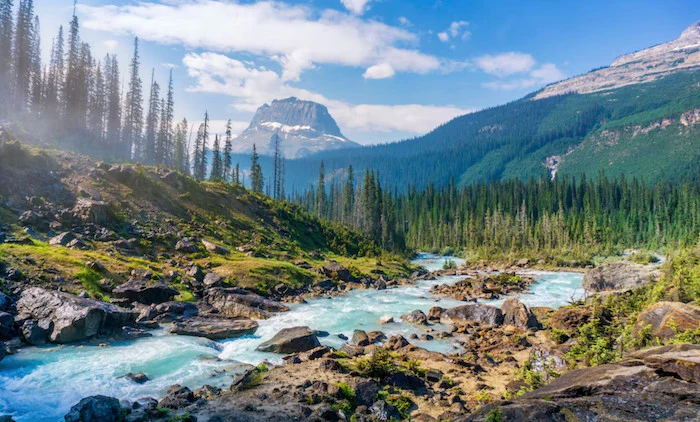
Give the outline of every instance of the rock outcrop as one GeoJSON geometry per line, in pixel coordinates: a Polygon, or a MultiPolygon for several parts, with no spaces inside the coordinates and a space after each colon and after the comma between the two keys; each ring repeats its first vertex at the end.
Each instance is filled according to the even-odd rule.
{"type": "Polygon", "coordinates": [[[213,340],[219,340],[239,337],[250,334],[254,334],[258,327],[258,323],[249,319],[239,319],[223,318],[210,316],[204,317],[197,316],[178,321],[168,330],[174,334],[204,337],[213,340]]]}
{"type": "Polygon", "coordinates": [[[502,325],[504,318],[503,313],[500,309],[490,305],[474,304],[469,304],[445,310],[442,314],[440,321],[445,324],[460,325],[468,323],[477,323],[489,325],[502,325]]]}
{"type": "Polygon", "coordinates": [[[503,324],[512,325],[524,329],[539,329],[541,326],[536,317],[530,310],[530,309],[516,298],[510,297],[504,301],[501,307],[501,310],[504,316],[503,324]]]}
{"type": "Polygon", "coordinates": [[[23,291],[17,303],[17,309],[19,313],[19,319],[30,319],[36,321],[37,325],[47,332],[49,341],[56,343],[68,343],[85,340],[98,335],[109,335],[120,331],[123,326],[134,324],[137,314],[114,305],[95,300],[82,298],[65,293],[47,290],[37,287],[30,287],[23,291]]]}
{"type": "Polygon", "coordinates": [[[84,398],[77,405],[76,403],[65,416],[65,422],[120,422],[124,420],[124,414],[119,402],[116,398],[99,395],[84,398]]]}
{"type": "Polygon", "coordinates": [[[257,348],[258,351],[286,354],[304,352],[320,346],[316,333],[308,327],[304,326],[302,327],[295,327],[283,329],[276,334],[273,338],[261,344],[257,348]]]}
{"type": "Polygon", "coordinates": [[[565,374],[548,385],[511,401],[494,402],[483,407],[471,415],[456,419],[461,422],[494,420],[493,415],[498,412],[503,420],[560,421],[578,420],[585,421],[612,421],[625,420],[648,421],[667,421],[696,420],[700,414],[700,376],[700,346],[687,344],[653,348],[634,354],[629,358],[618,363],[602,365],[591,368],[575,370],[565,374]]]}
{"type": "Polygon", "coordinates": [[[420,325],[427,325],[428,321],[428,317],[420,310],[415,310],[407,314],[402,315],[401,319],[406,323],[420,325]]]}
{"type": "Polygon", "coordinates": [[[648,308],[639,314],[633,330],[633,336],[637,336],[648,327],[651,335],[662,340],[667,340],[674,336],[678,333],[687,330],[697,329],[700,325],[700,307],[694,305],[677,302],[671,302],[663,301],[652,305],[648,308]]]}
{"type": "Polygon", "coordinates": [[[657,269],[627,261],[618,262],[588,270],[584,276],[583,283],[583,288],[590,292],[615,291],[628,290],[645,285],[658,279],[660,274],[657,269]]]}
{"type": "Polygon", "coordinates": [[[287,306],[281,303],[267,299],[255,294],[247,292],[241,289],[213,288],[206,293],[205,301],[214,308],[223,314],[228,316],[261,319],[265,319],[269,318],[272,312],[285,312],[289,310],[287,306]]]}
{"type": "Polygon", "coordinates": [[[130,278],[127,282],[120,285],[113,290],[113,296],[148,305],[153,304],[157,304],[170,301],[180,293],[163,282],[156,282],[143,278],[130,278]]]}

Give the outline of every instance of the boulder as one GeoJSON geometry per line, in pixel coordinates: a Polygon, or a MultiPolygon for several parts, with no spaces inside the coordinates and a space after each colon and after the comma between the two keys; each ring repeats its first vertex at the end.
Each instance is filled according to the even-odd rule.
{"type": "Polygon", "coordinates": [[[250,334],[254,334],[258,327],[258,322],[248,319],[234,319],[209,316],[205,317],[198,316],[175,322],[169,331],[175,334],[203,337],[213,340],[219,340],[239,337],[250,334]]]}
{"type": "Polygon", "coordinates": [[[377,420],[381,421],[402,420],[401,416],[397,408],[393,405],[389,404],[382,400],[381,400],[374,403],[369,409],[371,413],[375,416],[377,420]]]}
{"type": "Polygon", "coordinates": [[[71,232],[63,232],[56,236],[51,238],[49,241],[49,245],[56,246],[66,246],[72,241],[76,239],[76,235],[71,232]]]}
{"type": "Polygon", "coordinates": [[[108,203],[103,201],[80,198],[77,202],[72,211],[73,217],[86,223],[91,223],[101,225],[108,223],[112,215],[111,209],[108,203]]]}
{"type": "Polygon", "coordinates": [[[157,304],[173,300],[172,299],[180,293],[175,289],[162,282],[153,282],[144,278],[131,278],[126,282],[116,287],[113,291],[115,297],[129,300],[144,304],[157,304]]]}
{"type": "Polygon", "coordinates": [[[369,338],[366,332],[362,330],[354,330],[353,333],[352,340],[351,338],[350,344],[356,346],[368,346],[370,343],[369,338]]]}
{"type": "Polygon", "coordinates": [[[684,344],[647,349],[617,363],[570,371],[545,386],[511,401],[493,402],[482,407],[472,414],[454,419],[459,422],[493,420],[494,412],[497,408],[503,420],[562,421],[578,420],[583,421],[620,421],[624,420],[647,421],[669,421],[696,420],[700,411],[700,385],[697,381],[698,367],[700,360],[700,346],[684,344]]]}
{"type": "Polygon", "coordinates": [[[669,302],[663,301],[652,305],[638,315],[632,334],[636,336],[647,327],[650,327],[652,335],[662,340],[667,340],[682,331],[695,329],[700,327],[700,307],[691,304],[687,304],[679,302],[669,302]]]}
{"type": "MultiPolygon", "coordinates": [[[[8,296],[1,292],[0,293],[0,311],[8,311],[11,309],[12,305],[12,301],[8,296]]],[[[0,266],[1,268],[1,263],[0,266]]]]}
{"type": "Polygon", "coordinates": [[[26,342],[32,345],[41,345],[46,343],[48,336],[46,330],[42,328],[33,320],[25,320],[22,325],[20,330],[22,335],[26,342]]]}
{"type": "Polygon", "coordinates": [[[273,338],[259,345],[256,350],[266,352],[288,354],[308,351],[321,345],[314,331],[303,325],[302,327],[296,327],[283,329],[276,334],[273,338]]]}
{"type": "Polygon", "coordinates": [[[401,334],[392,336],[385,342],[384,347],[388,350],[395,351],[407,346],[410,344],[401,334]]]}
{"type": "Polygon", "coordinates": [[[9,339],[14,336],[15,332],[15,324],[13,315],[9,313],[0,311],[0,339],[9,339]]]}
{"type": "Polygon", "coordinates": [[[250,293],[240,289],[216,288],[209,289],[205,298],[206,302],[221,313],[228,316],[261,319],[265,319],[269,318],[271,312],[285,312],[289,310],[287,306],[281,303],[263,298],[262,296],[250,293]]]}
{"type": "Polygon", "coordinates": [[[540,329],[541,325],[538,321],[534,314],[530,311],[528,307],[521,302],[517,298],[511,297],[504,301],[501,307],[504,317],[503,324],[512,325],[524,329],[540,329]]]}
{"type": "Polygon", "coordinates": [[[329,261],[321,268],[321,272],[328,277],[345,282],[352,281],[353,278],[349,269],[341,265],[335,261],[329,261]]]}
{"type": "Polygon", "coordinates": [[[439,321],[441,317],[441,316],[445,309],[441,307],[435,306],[430,309],[428,315],[428,320],[433,321],[439,321]]]}
{"type": "Polygon", "coordinates": [[[420,310],[415,310],[407,314],[401,316],[403,322],[412,324],[421,325],[427,325],[428,321],[428,317],[420,310]]]}
{"type": "Polygon", "coordinates": [[[387,315],[380,317],[380,323],[385,324],[393,323],[394,321],[394,320],[393,316],[387,315]]]}
{"type": "Polygon", "coordinates": [[[138,384],[143,384],[150,380],[149,379],[147,375],[142,372],[140,372],[134,373],[130,372],[118,378],[124,378],[138,384]]]}
{"type": "Polygon", "coordinates": [[[243,372],[235,376],[230,387],[232,391],[244,391],[259,385],[263,378],[263,370],[258,367],[250,367],[243,372]]]}
{"type": "Polygon", "coordinates": [[[217,287],[222,287],[223,280],[221,276],[214,272],[208,272],[202,281],[203,287],[206,289],[217,287]]]}
{"type": "Polygon", "coordinates": [[[643,265],[627,261],[623,261],[606,265],[589,270],[585,274],[583,280],[583,286],[587,291],[594,292],[628,290],[645,285],[656,280],[660,277],[660,273],[658,269],[643,265]]]}
{"type": "Polygon", "coordinates": [[[199,248],[196,245],[191,239],[187,238],[183,238],[177,242],[175,247],[176,251],[184,253],[193,253],[198,252],[199,248]]]}
{"type": "Polygon", "coordinates": [[[35,320],[40,327],[47,331],[49,340],[55,343],[68,343],[85,340],[98,335],[107,335],[120,331],[123,326],[134,324],[137,314],[117,306],[96,300],[81,298],[65,293],[47,290],[37,287],[30,287],[23,291],[17,303],[17,310],[24,317],[35,320]]]}
{"type": "Polygon", "coordinates": [[[192,265],[187,271],[186,274],[190,277],[194,278],[197,282],[202,283],[205,277],[205,275],[200,266],[196,265],[192,265]]]}
{"type": "Polygon", "coordinates": [[[204,239],[201,242],[207,251],[211,253],[214,253],[222,255],[226,255],[230,254],[230,250],[229,249],[225,247],[204,239]]]}
{"type": "Polygon", "coordinates": [[[466,323],[477,323],[496,326],[502,324],[504,317],[502,311],[494,306],[478,304],[468,304],[446,310],[442,313],[440,321],[445,324],[458,325],[462,325],[466,323]]]}
{"type": "Polygon", "coordinates": [[[372,380],[366,380],[368,381],[363,381],[357,384],[354,389],[355,395],[355,402],[357,405],[370,406],[376,402],[378,393],[381,389],[381,387],[376,381],[372,380]]]}
{"type": "Polygon", "coordinates": [[[73,406],[64,418],[66,422],[121,422],[124,416],[118,399],[99,395],[83,398],[79,403],[73,406]]]}
{"type": "Polygon", "coordinates": [[[167,389],[168,394],[158,403],[158,407],[170,409],[178,409],[183,408],[193,403],[196,399],[193,392],[189,388],[178,385],[174,385],[167,389]]]}
{"type": "Polygon", "coordinates": [[[561,308],[552,313],[547,324],[549,328],[555,328],[560,330],[575,331],[584,324],[590,321],[592,317],[592,310],[588,308],[575,307],[577,308],[561,308]]]}

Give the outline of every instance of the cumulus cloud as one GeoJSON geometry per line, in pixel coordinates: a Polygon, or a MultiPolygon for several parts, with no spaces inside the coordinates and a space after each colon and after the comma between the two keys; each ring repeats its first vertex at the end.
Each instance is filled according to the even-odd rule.
{"type": "Polygon", "coordinates": [[[447,42],[453,39],[460,38],[464,40],[468,39],[471,35],[471,32],[466,29],[469,24],[467,21],[454,21],[446,30],[437,34],[438,38],[443,42],[447,42]]]}
{"type": "Polygon", "coordinates": [[[476,66],[484,72],[501,77],[528,71],[534,67],[537,61],[529,54],[514,52],[508,52],[495,55],[485,55],[478,57],[475,61],[476,66]]]}
{"type": "Polygon", "coordinates": [[[360,15],[364,13],[367,9],[367,5],[372,0],[341,0],[342,4],[350,11],[355,14],[360,15]]]}
{"type": "Polygon", "coordinates": [[[400,16],[398,19],[399,23],[403,26],[407,27],[411,27],[413,25],[411,21],[407,18],[404,16],[400,16]]]}
{"type": "Polygon", "coordinates": [[[367,69],[363,75],[364,78],[369,79],[380,79],[389,78],[395,75],[394,69],[387,63],[381,63],[383,64],[374,65],[367,69]]]}
{"type": "Polygon", "coordinates": [[[529,72],[526,77],[522,77],[510,80],[502,80],[487,82],[482,85],[485,87],[494,90],[512,90],[533,88],[559,81],[565,78],[565,74],[558,69],[555,64],[549,63],[545,63],[529,72]]]}
{"type": "Polygon", "coordinates": [[[196,80],[196,84],[188,88],[190,91],[225,94],[233,98],[233,107],[240,111],[254,111],[261,105],[276,99],[293,96],[303,99],[318,102],[327,106],[334,117],[343,129],[366,131],[403,131],[417,133],[423,133],[454,117],[473,111],[456,107],[412,104],[402,105],[351,104],[328,98],[318,93],[291,86],[277,73],[269,69],[254,66],[221,54],[210,53],[188,53],[183,60],[189,75],[196,80]]]}
{"type": "MultiPolygon", "coordinates": [[[[329,64],[368,68],[384,62],[396,72],[412,72],[422,74],[441,69],[441,59],[415,49],[419,37],[405,29],[333,10],[318,11],[302,5],[289,5],[275,1],[264,1],[253,3],[240,3],[217,0],[197,0],[159,3],[138,2],[131,5],[78,6],[86,28],[118,34],[132,34],[151,41],[219,52],[247,52],[255,55],[275,58],[283,68],[283,79],[291,81],[298,80],[302,72],[319,64],[329,64]]],[[[344,5],[354,12],[365,10],[368,0],[344,0],[344,5]]]]}

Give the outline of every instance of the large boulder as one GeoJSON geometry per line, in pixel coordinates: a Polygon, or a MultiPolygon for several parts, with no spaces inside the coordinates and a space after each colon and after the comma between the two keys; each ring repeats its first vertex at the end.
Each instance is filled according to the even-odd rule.
{"type": "Polygon", "coordinates": [[[316,333],[308,327],[303,326],[301,327],[296,327],[283,329],[276,334],[273,338],[261,344],[256,349],[260,351],[276,353],[289,354],[293,353],[304,352],[320,346],[316,333]]]}
{"type": "Polygon", "coordinates": [[[377,400],[377,396],[380,390],[381,390],[381,386],[377,382],[373,380],[368,380],[360,382],[356,385],[354,389],[355,397],[356,404],[366,406],[371,406],[377,400]]]}
{"type": "Polygon", "coordinates": [[[177,242],[175,247],[176,251],[186,253],[193,253],[198,252],[199,249],[193,241],[189,238],[183,238],[177,242]]]}
{"type": "Polygon", "coordinates": [[[34,319],[40,328],[46,330],[49,340],[54,343],[68,343],[85,340],[98,335],[108,335],[120,331],[123,326],[133,324],[136,318],[136,313],[105,302],[83,298],[56,291],[52,291],[37,287],[30,287],[23,291],[17,303],[17,309],[22,319],[34,319]]]}
{"type": "Polygon", "coordinates": [[[561,308],[552,313],[547,322],[547,326],[550,328],[569,331],[576,331],[581,326],[590,321],[593,317],[592,309],[584,307],[573,307],[571,308],[561,308]]]}
{"type": "Polygon", "coordinates": [[[468,304],[445,310],[442,314],[440,321],[445,324],[458,325],[463,325],[469,323],[477,323],[489,325],[502,325],[504,318],[502,311],[494,306],[478,304],[468,304]]]}
{"type": "Polygon", "coordinates": [[[211,253],[214,253],[222,255],[226,255],[230,254],[230,250],[227,248],[210,241],[202,239],[201,242],[207,251],[211,253]]]}
{"type": "MultiPolygon", "coordinates": [[[[8,311],[11,309],[12,305],[12,300],[6,295],[4,293],[0,292],[0,311],[8,311]]],[[[1,269],[2,265],[0,262],[0,267],[1,269]]]]}
{"type": "Polygon", "coordinates": [[[322,273],[328,277],[345,282],[352,281],[353,278],[349,269],[341,265],[335,261],[328,261],[321,269],[322,273]]]}
{"type": "Polygon", "coordinates": [[[26,342],[32,345],[41,345],[46,343],[48,336],[46,330],[42,328],[38,325],[36,321],[32,320],[27,320],[23,322],[20,330],[22,335],[26,342]]]}
{"type": "Polygon", "coordinates": [[[170,301],[180,293],[175,289],[162,282],[156,282],[143,278],[130,278],[127,282],[120,285],[113,290],[113,294],[117,297],[144,304],[157,304],[170,301]]]}
{"type": "Polygon", "coordinates": [[[255,333],[258,327],[258,322],[248,319],[235,319],[207,316],[209,317],[202,317],[198,316],[175,322],[169,331],[175,334],[203,337],[213,340],[218,340],[241,337],[242,336],[255,333]]]}
{"type": "Polygon", "coordinates": [[[685,344],[648,349],[618,363],[601,365],[595,367],[570,371],[541,388],[526,394],[513,401],[498,401],[486,405],[470,415],[454,419],[460,422],[494,420],[493,415],[497,411],[503,420],[560,421],[578,420],[583,421],[620,421],[624,420],[647,421],[668,421],[697,420],[700,410],[700,385],[698,381],[700,354],[700,346],[685,344]]]}
{"type": "Polygon", "coordinates": [[[420,310],[415,310],[407,314],[401,316],[403,322],[411,324],[422,325],[426,325],[428,322],[428,317],[420,310]]]}
{"type": "Polygon", "coordinates": [[[371,344],[367,333],[363,330],[354,330],[353,333],[352,337],[350,341],[350,344],[356,346],[363,346],[361,347],[367,346],[371,344]]]}
{"type": "Polygon", "coordinates": [[[73,406],[64,418],[66,422],[120,422],[124,420],[125,413],[121,407],[118,399],[99,395],[83,398],[79,403],[73,406]]]}
{"type": "Polygon", "coordinates": [[[206,302],[221,313],[228,316],[261,319],[265,319],[269,318],[271,312],[285,312],[289,310],[287,306],[278,302],[266,299],[261,296],[247,292],[243,290],[234,288],[213,288],[208,290],[205,299],[206,302]]]}
{"type": "Polygon", "coordinates": [[[660,276],[660,272],[655,268],[626,261],[623,261],[602,266],[587,271],[583,279],[583,287],[588,291],[593,292],[629,290],[642,286],[657,280],[660,276]]]}
{"type": "Polygon", "coordinates": [[[9,339],[14,336],[15,332],[16,332],[15,327],[15,323],[13,315],[9,313],[0,311],[0,340],[5,339],[9,339]]]}
{"type": "Polygon", "coordinates": [[[110,206],[107,202],[95,200],[80,198],[77,202],[72,211],[74,217],[87,223],[92,223],[101,225],[106,224],[110,220],[112,213],[110,206]]]}
{"type": "Polygon", "coordinates": [[[511,297],[504,301],[501,307],[504,317],[503,324],[512,325],[524,329],[539,329],[541,326],[534,314],[530,311],[528,307],[521,302],[517,298],[511,297]]]}
{"type": "Polygon", "coordinates": [[[76,235],[71,232],[63,232],[56,236],[52,237],[49,241],[49,245],[56,246],[66,246],[72,241],[76,239],[76,235]]]}
{"type": "Polygon", "coordinates": [[[677,302],[670,302],[662,301],[650,306],[639,314],[633,330],[633,336],[637,336],[640,332],[648,327],[650,328],[650,334],[662,340],[667,340],[682,331],[696,329],[700,326],[700,307],[694,305],[677,302]]]}

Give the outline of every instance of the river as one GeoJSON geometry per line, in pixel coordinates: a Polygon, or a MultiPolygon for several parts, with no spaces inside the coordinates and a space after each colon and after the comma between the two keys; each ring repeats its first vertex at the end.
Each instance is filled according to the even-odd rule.
{"type": "MultiPolygon", "coordinates": [[[[308,304],[290,305],[291,310],[262,321],[256,335],[218,342],[199,338],[173,335],[161,329],[152,331],[153,337],[133,341],[115,342],[103,347],[91,344],[32,347],[23,348],[16,354],[7,356],[0,363],[0,414],[12,414],[18,422],[62,420],[64,414],[83,397],[100,394],[131,400],[146,396],[158,397],[163,395],[168,386],[177,383],[194,389],[206,384],[223,387],[229,385],[233,376],[242,369],[241,363],[256,364],[264,360],[281,363],[281,355],[257,352],[255,348],[282,328],[305,325],[317,330],[327,331],[330,335],[319,340],[336,348],[343,344],[339,334],[351,337],[354,329],[367,331],[380,330],[388,335],[401,334],[407,337],[425,332],[425,328],[401,323],[400,316],[416,309],[426,312],[433,306],[454,307],[465,303],[449,299],[438,299],[428,291],[434,284],[453,283],[464,277],[450,276],[431,281],[420,281],[413,285],[384,290],[356,290],[341,296],[308,300],[308,304]],[[129,372],[144,372],[151,380],[140,385],[119,376],[129,372]],[[393,316],[397,323],[380,325],[379,319],[386,315],[393,316]]],[[[561,272],[531,272],[538,282],[532,286],[529,293],[520,295],[520,300],[530,306],[547,306],[557,308],[583,295],[581,274],[561,272]]],[[[432,271],[442,268],[444,262],[451,260],[460,266],[464,261],[455,257],[441,257],[421,253],[414,261],[432,271]]],[[[458,351],[451,339],[429,341],[409,340],[414,344],[430,350],[442,352],[458,351]]],[[[430,327],[437,331],[448,329],[439,323],[430,327]]],[[[481,302],[501,305],[502,300],[481,302]]]]}

